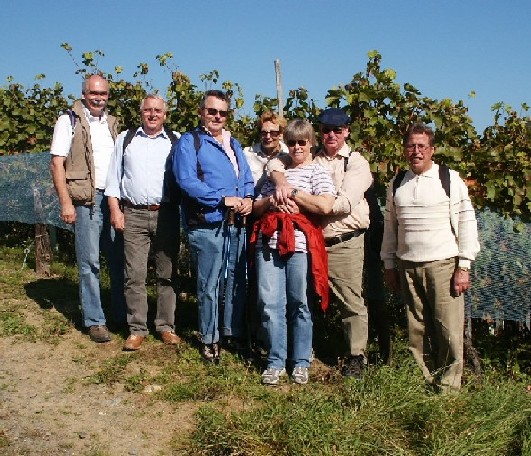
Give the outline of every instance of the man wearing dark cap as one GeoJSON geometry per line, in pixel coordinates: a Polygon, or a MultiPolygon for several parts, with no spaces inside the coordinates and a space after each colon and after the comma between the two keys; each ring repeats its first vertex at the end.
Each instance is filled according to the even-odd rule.
{"type": "MultiPolygon", "coordinates": [[[[365,354],[368,338],[368,313],[362,294],[364,255],[364,234],[369,226],[369,206],[364,196],[367,189],[371,186],[373,180],[368,161],[358,152],[350,149],[346,141],[349,135],[350,119],[343,110],[336,108],[329,108],[322,111],[318,117],[323,147],[317,151],[314,161],[327,169],[330,173],[338,192],[331,215],[323,217],[323,231],[328,254],[329,284],[339,302],[344,331],[348,346],[349,352],[342,366],[342,376],[361,378],[366,362],[365,354]]],[[[278,171],[282,170],[272,162],[269,168],[272,178],[276,183],[278,199],[290,198],[291,193],[297,189],[290,188],[278,171]]]]}

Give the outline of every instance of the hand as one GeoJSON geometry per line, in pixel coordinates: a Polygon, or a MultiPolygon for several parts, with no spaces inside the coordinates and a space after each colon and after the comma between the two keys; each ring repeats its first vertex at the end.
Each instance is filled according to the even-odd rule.
{"type": "Polygon", "coordinates": [[[400,283],[398,271],[396,268],[392,268],[394,269],[385,269],[384,272],[384,278],[385,282],[389,288],[393,291],[397,293],[400,292],[401,288],[400,283]]]}
{"type": "Polygon", "coordinates": [[[465,292],[469,288],[470,284],[470,280],[469,271],[465,271],[459,268],[456,268],[453,275],[452,280],[452,292],[454,297],[458,297],[465,292]]]}
{"type": "Polygon", "coordinates": [[[247,216],[248,215],[252,212],[253,206],[253,202],[251,198],[246,198],[242,199],[239,205],[235,207],[235,212],[243,216],[247,216]]]}
{"type": "Polygon", "coordinates": [[[234,208],[234,209],[241,204],[242,198],[235,196],[227,196],[225,197],[224,198],[224,205],[227,207],[234,208]]]}
{"type": "Polygon", "coordinates": [[[275,199],[276,199],[278,203],[283,204],[288,204],[287,203],[291,196],[292,190],[293,192],[293,188],[287,181],[284,183],[279,183],[276,185],[275,192],[275,199]]]}
{"type": "Polygon", "coordinates": [[[284,212],[295,214],[300,212],[299,206],[297,204],[293,199],[288,199],[287,203],[284,206],[285,210],[284,212]]]}
{"type": "Polygon", "coordinates": [[[61,206],[61,218],[65,223],[70,224],[74,224],[76,220],[76,213],[74,205],[70,203],[66,203],[61,206]]]}
{"type": "Polygon", "coordinates": [[[121,210],[117,209],[119,210],[111,211],[110,218],[110,220],[111,224],[115,230],[119,231],[123,231],[124,230],[125,220],[124,214],[121,210]]]}

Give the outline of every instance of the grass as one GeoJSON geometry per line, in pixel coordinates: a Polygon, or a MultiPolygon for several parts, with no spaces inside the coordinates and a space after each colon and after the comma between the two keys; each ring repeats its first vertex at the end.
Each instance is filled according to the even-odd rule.
{"type": "MultiPolygon", "coordinates": [[[[189,404],[197,409],[194,430],[186,436],[176,433],[174,441],[175,454],[220,456],[225,455],[400,455],[439,456],[482,455],[531,456],[531,394],[528,389],[531,382],[528,339],[511,340],[508,348],[499,347],[507,341],[481,333],[477,343],[486,372],[479,378],[467,370],[463,390],[457,394],[437,394],[427,388],[417,367],[408,352],[402,330],[394,342],[394,366],[370,366],[363,380],[343,379],[332,364],[315,363],[311,370],[310,384],[302,386],[285,383],[277,387],[265,387],[260,384],[260,363],[245,360],[224,351],[221,366],[207,366],[201,360],[196,346],[195,325],[195,305],[192,301],[179,304],[179,333],[185,342],[176,349],[161,345],[150,336],[139,352],[110,354],[102,358],[79,357],[79,362],[87,363],[93,374],[81,381],[105,385],[121,384],[128,392],[141,393],[147,386],[158,385],[151,397],[176,405],[189,404]]],[[[77,301],[76,271],[73,267],[60,263],[53,268],[61,274],[48,279],[39,278],[28,268],[20,269],[24,253],[20,248],[2,248],[0,252],[0,336],[40,340],[54,345],[79,324],[79,310],[72,303],[77,301]]],[[[325,344],[340,339],[328,322],[325,344]]],[[[64,389],[73,389],[78,379],[71,379],[64,389]]],[[[0,447],[10,445],[0,433],[0,447]]],[[[315,346],[317,353],[327,353],[321,346],[315,346]]],[[[154,302],[154,291],[150,287],[150,303],[154,302]]],[[[107,453],[96,450],[93,455],[107,453]]]]}

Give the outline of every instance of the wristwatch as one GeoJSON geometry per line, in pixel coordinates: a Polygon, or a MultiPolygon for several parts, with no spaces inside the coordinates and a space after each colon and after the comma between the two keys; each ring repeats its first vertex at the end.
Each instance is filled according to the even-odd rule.
{"type": "Polygon", "coordinates": [[[299,190],[295,188],[295,189],[292,190],[291,195],[290,195],[292,199],[294,199],[298,193],[299,190]]]}
{"type": "Polygon", "coordinates": [[[462,266],[458,267],[459,270],[465,272],[469,272],[469,268],[467,267],[460,267],[462,266]]]}

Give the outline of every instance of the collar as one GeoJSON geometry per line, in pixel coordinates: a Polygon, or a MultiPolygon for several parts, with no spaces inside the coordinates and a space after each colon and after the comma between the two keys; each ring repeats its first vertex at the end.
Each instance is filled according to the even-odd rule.
{"type": "MultiPolygon", "coordinates": [[[[432,165],[431,168],[424,172],[419,175],[420,176],[439,179],[439,175],[438,173],[439,169],[439,165],[432,161],[432,165]]],[[[413,172],[410,168],[408,171],[409,172],[411,176],[415,177],[418,175],[413,172]]]]}
{"type": "Polygon", "coordinates": [[[350,156],[351,152],[350,146],[345,142],[345,143],[336,154],[332,157],[327,154],[323,146],[320,147],[316,155],[322,156],[328,160],[332,160],[339,156],[343,158],[347,158],[350,156]]]}
{"type": "Polygon", "coordinates": [[[82,101],[83,111],[88,121],[91,122],[106,122],[107,120],[107,115],[105,109],[104,111],[102,115],[102,116],[97,117],[93,116],[83,102],[82,101]]]}
{"type": "Polygon", "coordinates": [[[162,131],[160,131],[155,135],[149,135],[144,131],[143,126],[140,126],[135,134],[135,136],[139,134],[140,134],[146,137],[155,138],[161,136],[166,139],[169,139],[169,137],[166,131],[163,126],[162,131]]]}

